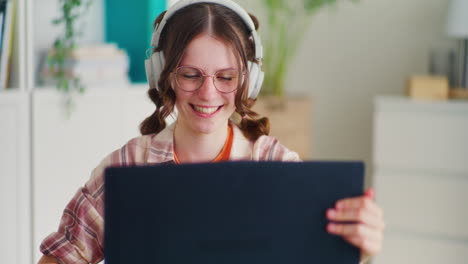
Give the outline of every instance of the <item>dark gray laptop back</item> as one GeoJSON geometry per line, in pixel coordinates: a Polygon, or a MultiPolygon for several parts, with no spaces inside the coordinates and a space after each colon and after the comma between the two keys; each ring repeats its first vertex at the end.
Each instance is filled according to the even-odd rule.
{"type": "Polygon", "coordinates": [[[273,162],[235,162],[182,165],[160,165],[145,167],[110,168],[105,171],[105,264],[132,263],[183,264],[251,264],[266,263],[270,264],[359,263],[359,251],[339,237],[327,233],[325,211],[334,206],[335,201],[342,198],[363,195],[364,164],[360,162],[307,162],[295,163],[273,162]]]}

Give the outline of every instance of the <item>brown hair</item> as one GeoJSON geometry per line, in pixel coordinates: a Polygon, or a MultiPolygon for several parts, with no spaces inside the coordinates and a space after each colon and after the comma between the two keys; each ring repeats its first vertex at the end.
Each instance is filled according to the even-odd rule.
{"type": "MultiPolygon", "coordinates": [[[[158,89],[149,89],[147,93],[156,106],[156,110],[140,124],[140,132],[144,135],[158,133],[166,127],[165,119],[173,112],[176,99],[174,91],[171,87],[170,73],[177,67],[188,44],[199,34],[207,32],[224,41],[234,49],[244,68],[247,68],[247,61],[255,61],[254,43],[249,38],[250,34],[248,28],[240,17],[230,9],[219,4],[205,3],[201,3],[188,6],[176,12],[167,22],[161,34],[159,44],[152,52],[163,51],[165,58],[165,64],[158,82],[158,89]]],[[[238,126],[246,137],[253,141],[262,135],[269,135],[269,120],[265,117],[256,119],[259,115],[250,109],[254,104],[256,100],[248,98],[249,74],[247,74],[245,79],[238,91],[235,100],[236,111],[242,118],[238,126]]],[[[162,12],[155,20],[154,27],[161,21],[166,12],[162,12]]],[[[255,16],[250,15],[255,25],[258,30],[258,21],[255,16]]]]}

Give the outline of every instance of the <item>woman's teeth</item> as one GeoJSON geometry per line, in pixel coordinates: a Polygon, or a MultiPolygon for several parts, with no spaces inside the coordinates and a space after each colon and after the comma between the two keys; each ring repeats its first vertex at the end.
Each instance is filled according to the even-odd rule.
{"type": "Polygon", "coordinates": [[[215,112],[220,107],[202,107],[194,105],[193,108],[198,112],[207,114],[211,114],[215,112]]]}

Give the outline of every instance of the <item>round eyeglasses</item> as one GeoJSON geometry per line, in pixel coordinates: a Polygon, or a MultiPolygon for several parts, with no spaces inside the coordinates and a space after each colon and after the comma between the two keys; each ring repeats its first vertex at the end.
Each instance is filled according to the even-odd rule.
{"type": "Polygon", "coordinates": [[[204,82],[206,77],[212,77],[214,86],[219,92],[224,93],[229,93],[233,92],[237,90],[243,78],[244,73],[240,73],[237,69],[227,69],[218,71],[212,75],[208,75],[204,74],[202,70],[193,67],[185,66],[181,66],[174,71],[175,79],[177,86],[181,89],[188,92],[192,92],[197,90],[201,87],[204,82]]]}

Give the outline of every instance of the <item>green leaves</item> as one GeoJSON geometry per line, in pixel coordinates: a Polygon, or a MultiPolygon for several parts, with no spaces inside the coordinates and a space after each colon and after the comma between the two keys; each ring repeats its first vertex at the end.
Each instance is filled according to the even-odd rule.
{"type": "Polygon", "coordinates": [[[57,89],[62,92],[67,96],[67,110],[70,111],[70,108],[73,104],[71,94],[71,92],[75,91],[82,94],[86,91],[85,87],[81,82],[79,76],[73,76],[66,72],[65,65],[66,60],[71,57],[77,38],[81,36],[81,32],[76,31],[76,23],[88,10],[93,0],[59,0],[59,4],[61,12],[61,17],[52,20],[52,24],[57,25],[63,25],[64,31],[57,37],[49,54],[47,59],[48,71],[51,76],[55,81],[57,89]]]}
{"type": "Polygon", "coordinates": [[[304,0],[304,8],[308,11],[306,12],[311,13],[316,10],[326,5],[336,4],[337,0],[304,0]]]}
{"type": "Polygon", "coordinates": [[[287,3],[287,1],[281,0],[264,0],[264,2],[269,9],[273,10],[273,9],[277,10],[281,9],[285,7],[287,3]]]}
{"type": "MultiPolygon", "coordinates": [[[[265,77],[262,94],[268,94],[278,96],[284,96],[284,83],[288,68],[294,56],[307,28],[311,16],[317,11],[326,6],[334,5],[339,1],[335,0],[263,0],[268,20],[266,32],[263,36],[265,49],[264,62],[265,77]]],[[[349,0],[348,1],[357,2],[360,0],[349,0]]]]}

